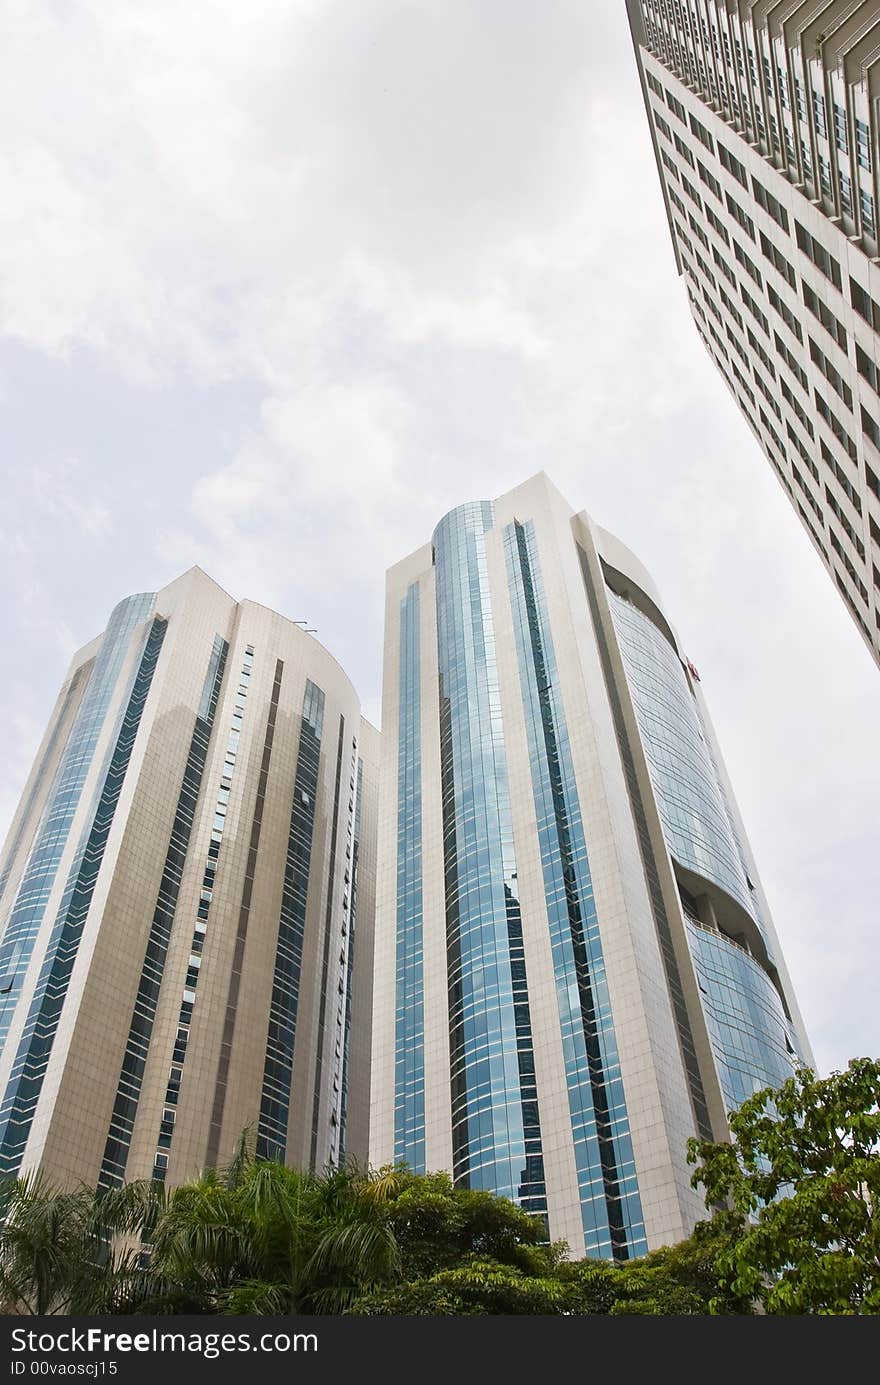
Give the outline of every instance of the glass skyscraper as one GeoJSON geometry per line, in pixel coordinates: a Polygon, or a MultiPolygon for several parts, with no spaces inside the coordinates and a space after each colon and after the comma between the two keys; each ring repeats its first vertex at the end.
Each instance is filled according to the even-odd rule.
{"type": "Polygon", "coordinates": [[[320,1168],[367,1151],[371,962],[378,734],[362,717],[356,692],[334,658],[298,625],[252,602],[237,603],[197,568],[160,591],[130,597],[115,607],[104,634],[74,656],[0,860],[0,1174],[40,1168],[56,1184],[110,1187],[140,1176],[175,1183],[227,1158],[244,1126],[252,1128],[259,1153],[303,1167],[320,1168]]]}
{"type": "Polygon", "coordinates": [[[685,1236],[703,1211],[684,1156],[689,1135],[724,1137],[727,1113],[755,1089],[784,1080],[810,1053],[756,869],[712,731],[696,669],[682,649],[649,575],[623,545],[567,505],[542,474],[498,499],[461,505],[441,519],[430,542],[388,571],[374,986],[371,1156],[374,1163],[403,1160],[417,1171],[448,1168],[459,1185],[501,1192],[547,1220],[551,1237],[567,1239],[573,1253],[626,1259],[685,1236]]]}

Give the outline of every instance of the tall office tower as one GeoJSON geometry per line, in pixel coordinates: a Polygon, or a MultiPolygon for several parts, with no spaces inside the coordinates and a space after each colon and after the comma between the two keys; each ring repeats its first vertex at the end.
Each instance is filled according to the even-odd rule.
{"type": "Polygon", "coordinates": [[[683,275],[696,326],[878,661],[880,654],[880,274],[878,227],[880,148],[880,9],[875,0],[749,0],[626,0],[679,272],[683,275]]]}
{"type": "Polygon", "coordinates": [[[229,1157],[240,1131],[250,1125],[260,1152],[301,1167],[322,1167],[346,1152],[366,1153],[367,1098],[363,1056],[349,1038],[369,1000],[352,987],[352,937],[369,971],[372,928],[376,732],[362,722],[358,697],[337,662],[300,626],[250,601],[239,604],[196,568],[157,593],[129,597],[114,609],[105,632],[74,657],[8,838],[0,876],[0,1171],[40,1168],[56,1183],[108,1187],[139,1176],[176,1182],[229,1157]]]}
{"type": "Polygon", "coordinates": [[[464,504],[441,519],[430,542],[389,570],[387,590],[375,955],[371,1153],[374,1164],[401,1159],[418,1171],[448,1168],[459,1185],[495,1190],[548,1217],[550,1237],[567,1239],[572,1253],[624,1258],[684,1237],[704,1212],[685,1160],[688,1136],[724,1137],[727,1113],[760,1086],[782,1082],[809,1050],[759,879],[707,715],[696,670],[684,654],[647,572],[622,544],[570,507],[541,474],[493,502],[464,504]]]}

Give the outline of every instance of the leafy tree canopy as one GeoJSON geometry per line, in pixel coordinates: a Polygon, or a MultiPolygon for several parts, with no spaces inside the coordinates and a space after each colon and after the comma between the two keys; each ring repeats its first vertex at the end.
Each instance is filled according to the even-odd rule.
{"type": "Polygon", "coordinates": [[[19,1313],[339,1313],[415,1315],[530,1314],[661,1314],[750,1313],[756,1304],[771,1313],[879,1313],[880,1301],[880,1063],[862,1058],[823,1081],[804,1069],[777,1091],[761,1091],[731,1117],[731,1143],[690,1142],[689,1156],[713,1214],[685,1241],[628,1263],[566,1259],[566,1246],[547,1243],[544,1225],[511,1202],[483,1191],[455,1188],[446,1173],[417,1176],[401,1166],[366,1171],[351,1166],[317,1175],[256,1158],[246,1135],[226,1168],[208,1171],[167,1193],[161,1184],[138,1182],[111,1192],[59,1191],[33,1176],[0,1184],[0,1311],[19,1313]]]}
{"type": "Polygon", "coordinates": [[[723,1289],[735,1299],[754,1299],[770,1314],[880,1314],[880,1060],[853,1059],[845,1071],[821,1080],[804,1068],[777,1090],[765,1089],[748,1100],[730,1118],[732,1143],[689,1142],[689,1160],[697,1165],[693,1185],[704,1186],[707,1206],[729,1204],[738,1227],[715,1261],[723,1289]]]}

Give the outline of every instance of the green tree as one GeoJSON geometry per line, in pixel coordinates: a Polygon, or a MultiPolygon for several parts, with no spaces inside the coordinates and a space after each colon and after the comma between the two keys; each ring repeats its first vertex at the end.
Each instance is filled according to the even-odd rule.
{"type": "Polygon", "coordinates": [[[456,1188],[446,1172],[418,1176],[401,1167],[381,1170],[388,1189],[383,1213],[399,1247],[401,1278],[413,1281],[478,1260],[514,1267],[531,1276],[543,1276],[560,1261],[561,1248],[547,1244],[544,1222],[527,1213],[510,1200],[482,1190],[456,1188]]]}
{"type": "Polygon", "coordinates": [[[351,1310],[358,1315],[430,1316],[555,1314],[560,1312],[565,1295],[564,1287],[555,1276],[539,1277],[528,1275],[512,1266],[475,1258],[455,1268],[448,1268],[423,1279],[403,1282],[396,1286],[369,1294],[356,1301],[351,1310]]]}
{"type": "Polygon", "coordinates": [[[722,1286],[733,1299],[754,1299],[770,1314],[880,1314],[880,1062],[863,1058],[852,1060],[845,1071],[820,1080],[810,1069],[802,1069],[778,1090],[768,1088],[751,1097],[730,1117],[731,1143],[689,1142],[689,1161],[697,1165],[693,1185],[704,1186],[707,1206],[729,1205],[737,1229],[715,1260],[722,1286]]]}
{"type": "Polygon", "coordinates": [[[153,1227],[162,1210],[162,1190],[151,1182],[133,1182],[120,1189],[98,1194],[85,1188],[72,1192],[59,1191],[37,1174],[5,1181],[0,1188],[0,1311],[18,1314],[91,1314],[132,1312],[150,1288],[151,1281],[130,1238],[153,1227]]]}
{"type": "Polygon", "coordinates": [[[211,1170],[172,1191],[152,1237],[151,1270],[157,1287],[154,1310],[242,1313],[340,1313],[357,1297],[399,1276],[399,1253],[382,1206],[390,1187],[389,1177],[347,1168],[318,1175],[295,1170],[273,1161],[254,1159],[244,1141],[226,1170],[211,1170]]]}

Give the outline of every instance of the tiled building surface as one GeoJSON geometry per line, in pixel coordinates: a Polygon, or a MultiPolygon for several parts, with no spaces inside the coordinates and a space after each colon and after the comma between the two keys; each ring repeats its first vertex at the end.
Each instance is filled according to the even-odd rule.
{"type": "Polygon", "coordinates": [[[729,0],[626,0],[679,272],[683,276],[697,329],[768,458],[876,660],[880,660],[880,246],[878,242],[880,142],[880,10],[873,0],[822,0],[734,3],[729,0]]]}
{"type": "Polygon", "coordinates": [[[237,603],[196,568],[157,593],[130,598],[115,609],[105,634],[74,657],[0,862],[0,1026],[0,1165],[5,1173],[41,1166],[48,1179],[67,1185],[109,1185],[149,1176],[174,1183],[229,1157],[240,1131],[249,1126],[261,1152],[301,1166],[321,1167],[349,1152],[366,1157],[368,1110],[363,1040],[352,1043],[352,1028],[369,1033],[369,991],[352,984],[352,934],[364,975],[369,976],[374,859],[376,731],[361,720],[358,698],[338,663],[298,625],[252,602],[237,603]]]}

